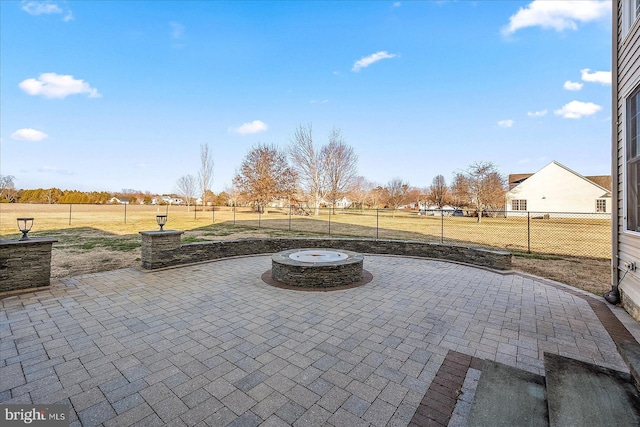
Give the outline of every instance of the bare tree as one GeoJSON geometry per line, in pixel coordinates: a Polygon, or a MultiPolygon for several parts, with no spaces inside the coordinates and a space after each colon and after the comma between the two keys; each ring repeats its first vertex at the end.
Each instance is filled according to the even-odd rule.
{"type": "Polygon", "coordinates": [[[371,206],[377,209],[379,208],[380,203],[384,203],[386,196],[386,189],[380,185],[373,184],[374,188],[369,191],[368,198],[371,204],[371,206]]]}
{"type": "Polygon", "coordinates": [[[305,127],[301,125],[296,129],[289,148],[289,154],[292,160],[293,166],[304,190],[310,198],[317,217],[319,213],[320,200],[325,196],[325,180],[326,176],[323,172],[323,160],[320,152],[314,145],[313,138],[312,125],[310,124],[305,127]]]}
{"type": "Polygon", "coordinates": [[[198,182],[196,178],[192,175],[184,175],[177,180],[176,185],[176,192],[181,196],[185,198],[187,204],[188,212],[190,209],[191,203],[198,193],[198,182]]]}
{"type": "Polygon", "coordinates": [[[439,209],[441,209],[451,201],[451,193],[448,187],[444,175],[437,175],[433,180],[432,184],[429,189],[428,201],[432,203],[439,209]]]}
{"type": "Polygon", "coordinates": [[[467,184],[468,200],[475,206],[478,216],[478,222],[480,222],[484,210],[491,209],[499,209],[504,207],[506,187],[506,180],[504,176],[500,174],[496,166],[491,162],[475,162],[469,166],[467,170],[463,174],[466,179],[467,184]]]}
{"type": "Polygon", "coordinates": [[[400,206],[407,202],[407,196],[410,187],[408,183],[404,181],[399,178],[394,178],[389,182],[385,188],[386,192],[386,203],[394,209],[393,216],[395,216],[395,212],[398,208],[400,206]]]}
{"type": "Polygon", "coordinates": [[[0,199],[5,198],[8,194],[12,194],[15,189],[14,181],[15,177],[11,175],[0,175],[0,199]]]}
{"type": "Polygon", "coordinates": [[[287,162],[286,154],[280,151],[274,145],[257,144],[246,156],[241,165],[240,170],[234,178],[233,182],[246,198],[257,203],[260,212],[266,204],[276,198],[288,197],[295,191],[296,181],[296,172],[290,168],[287,162]]]}
{"type": "Polygon", "coordinates": [[[209,148],[208,144],[200,145],[200,169],[198,173],[198,180],[200,184],[200,188],[199,189],[201,193],[203,208],[206,206],[208,193],[207,192],[212,183],[213,177],[214,164],[209,148]]]}
{"type": "Polygon", "coordinates": [[[330,201],[335,212],[336,202],[346,194],[349,187],[357,173],[357,156],[352,147],[348,146],[344,141],[339,130],[334,127],[329,137],[329,143],[322,148],[321,153],[321,157],[323,160],[326,176],[326,193],[329,203],[330,201]]]}
{"type": "Polygon", "coordinates": [[[362,211],[364,208],[364,206],[370,197],[370,192],[374,189],[374,184],[362,176],[356,176],[352,181],[349,187],[348,192],[349,196],[360,208],[362,211]]]}
{"type": "Polygon", "coordinates": [[[455,173],[452,183],[450,187],[452,203],[453,203],[454,207],[459,208],[468,207],[471,203],[469,193],[469,181],[467,177],[462,173],[455,173]]]}
{"type": "Polygon", "coordinates": [[[230,185],[225,186],[225,190],[224,191],[228,196],[227,201],[227,205],[230,206],[236,206],[239,202],[240,195],[240,191],[236,185],[232,183],[232,185],[228,186],[230,185]]]}

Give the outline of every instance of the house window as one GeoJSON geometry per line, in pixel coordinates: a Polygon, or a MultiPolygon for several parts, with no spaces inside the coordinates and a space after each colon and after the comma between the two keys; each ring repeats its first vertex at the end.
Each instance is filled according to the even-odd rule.
{"type": "Polygon", "coordinates": [[[527,209],[527,200],[525,199],[515,199],[517,200],[512,200],[512,210],[516,211],[520,210],[521,211],[526,211],[527,209]]]}
{"type": "Polygon", "coordinates": [[[601,213],[603,213],[607,211],[606,208],[606,199],[597,199],[596,202],[596,212],[601,213]]]}
{"type": "Polygon", "coordinates": [[[626,206],[627,221],[626,226],[627,230],[636,231],[640,231],[640,197],[639,199],[640,189],[640,88],[637,88],[626,100],[626,206]]]}
{"type": "Polygon", "coordinates": [[[622,10],[622,37],[626,36],[629,31],[634,24],[637,19],[640,15],[640,0],[624,0],[622,10]]]}

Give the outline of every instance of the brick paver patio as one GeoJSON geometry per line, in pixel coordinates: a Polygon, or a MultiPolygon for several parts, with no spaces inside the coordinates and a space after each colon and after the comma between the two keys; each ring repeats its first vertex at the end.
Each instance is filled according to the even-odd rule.
{"type": "Polygon", "coordinates": [[[0,403],[66,403],[71,405],[71,426],[152,426],[156,425],[241,426],[352,426],[461,425],[470,402],[451,393],[478,378],[477,361],[487,358],[542,375],[544,350],[628,372],[614,344],[612,330],[626,326],[624,333],[640,338],[640,326],[620,308],[599,305],[599,299],[559,284],[515,274],[505,274],[434,260],[367,255],[364,266],[374,277],[366,286],[334,292],[299,292],[265,285],[260,276],[271,267],[269,256],[238,258],[154,272],[129,269],[64,279],[43,291],[0,300],[0,403]]]}

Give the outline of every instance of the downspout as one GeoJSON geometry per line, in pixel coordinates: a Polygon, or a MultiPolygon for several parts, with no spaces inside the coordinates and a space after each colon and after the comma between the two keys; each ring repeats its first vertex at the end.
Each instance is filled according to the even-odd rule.
{"type": "Polygon", "coordinates": [[[612,110],[611,119],[611,162],[612,184],[612,208],[611,213],[612,225],[611,234],[612,242],[611,265],[611,290],[604,294],[604,298],[610,303],[614,305],[620,303],[620,295],[618,287],[619,275],[619,260],[618,256],[619,246],[619,240],[618,236],[619,230],[619,194],[618,183],[619,179],[618,152],[618,129],[621,123],[618,122],[619,117],[618,104],[619,100],[618,91],[618,49],[620,1],[618,0],[613,4],[612,17],[612,91],[611,106],[612,110]]]}

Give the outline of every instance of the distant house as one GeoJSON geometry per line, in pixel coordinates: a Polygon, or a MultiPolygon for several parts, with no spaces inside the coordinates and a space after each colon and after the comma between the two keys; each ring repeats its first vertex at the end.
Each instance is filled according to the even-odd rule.
{"type": "Polygon", "coordinates": [[[584,176],[555,161],[553,161],[534,174],[515,174],[509,175],[509,190],[506,194],[506,212],[527,211],[541,213],[563,212],[578,213],[596,213],[603,214],[612,212],[611,203],[611,176],[584,176]]]}
{"type": "Polygon", "coordinates": [[[112,197],[109,201],[109,203],[116,204],[129,204],[129,198],[125,197],[112,197]]]}
{"type": "Polygon", "coordinates": [[[176,205],[180,205],[184,203],[183,199],[168,196],[164,196],[160,198],[155,197],[151,199],[151,204],[154,205],[163,204],[176,205]]]}
{"type": "MultiPolygon", "coordinates": [[[[344,209],[349,208],[352,204],[352,202],[347,199],[348,198],[344,196],[340,199],[336,200],[335,207],[337,209],[344,209]]],[[[323,198],[320,201],[320,206],[325,207],[332,207],[333,203],[323,198]]]]}

